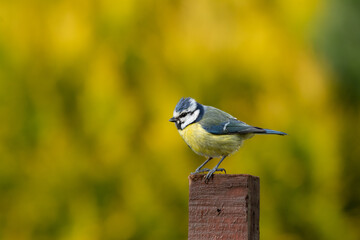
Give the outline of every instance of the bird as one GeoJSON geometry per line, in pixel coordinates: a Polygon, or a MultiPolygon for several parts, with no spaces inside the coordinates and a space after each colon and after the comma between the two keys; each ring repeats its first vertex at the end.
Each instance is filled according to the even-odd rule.
{"type": "Polygon", "coordinates": [[[201,155],[207,158],[192,174],[207,173],[204,177],[206,182],[209,181],[215,172],[226,172],[225,168],[219,168],[220,165],[225,158],[239,150],[243,143],[243,141],[252,137],[256,134],[268,134],[287,135],[285,132],[278,131],[257,127],[251,126],[227,113],[214,107],[200,104],[194,99],[190,97],[186,97],[179,100],[173,112],[173,116],[169,120],[170,122],[174,122],[179,133],[185,142],[196,154],[201,155]],[[213,169],[203,168],[212,158],[222,158],[213,169]]]}

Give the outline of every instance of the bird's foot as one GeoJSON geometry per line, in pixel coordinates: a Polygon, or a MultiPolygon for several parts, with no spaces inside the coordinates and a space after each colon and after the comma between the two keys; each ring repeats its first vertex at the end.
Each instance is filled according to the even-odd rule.
{"type": "Polygon", "coordinates": [[[199,168],[194,171],[196,172],[192,172],[191,175],[197,174],[200,173],[208,172],[211,170],[207,168],[201,169],[200,170],[199,168]]]}
{"type": "Polygon", "coordinates": [[[213,175],[215,172],[221,172],[223,171],[226,175],[226,170],[223,168],[214,168],[212,169],[206,174],[204,178],[205,178],[205,183],[208,183],[210,179],[213,175]]]}

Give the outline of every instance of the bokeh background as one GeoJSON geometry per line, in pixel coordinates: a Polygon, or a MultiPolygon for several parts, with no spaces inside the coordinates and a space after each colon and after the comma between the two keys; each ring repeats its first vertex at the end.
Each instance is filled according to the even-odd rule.
{"type": "Polygon", "coordinates": [[[259,176],[261,180],[261,208],[260,225],[261,239],[294,240],[306,239],[331,240],[360,240],[360,150],[358,137],[360,133],[360,2],[353,0],[225,0],[162,0],[95,0],[13,1],[1,0],[0,8],[0,240],[55,240],[187,239],[188,174],[203,162],[203,158],[193,153],[182,140],[173,124],[168,121],[179,98],[190,95],[201,103],[218,107],[250,124],[287,132],[290,136],[257,136],[246,142],[242,150],[222,163],[229,173],[245,173],[259,176]]]}

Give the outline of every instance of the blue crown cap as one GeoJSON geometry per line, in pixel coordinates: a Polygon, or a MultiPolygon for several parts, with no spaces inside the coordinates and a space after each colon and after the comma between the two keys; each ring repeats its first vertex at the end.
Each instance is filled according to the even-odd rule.
{"type": "Polygon", "coordinates": [[[177,104],[175,108],[176,113],[177,112],[181,112],[190,107],[191,99],[193,98],[188,97],[186,98],[181,98],[177,104]]]}

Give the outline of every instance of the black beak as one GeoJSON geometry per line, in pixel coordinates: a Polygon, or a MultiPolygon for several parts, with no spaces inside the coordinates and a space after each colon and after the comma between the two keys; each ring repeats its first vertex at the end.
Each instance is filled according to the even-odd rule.
{"type": "Polygon", "coordinates": [[[168,120],[171,122],[176,122],[177,120],[177,119],[173,117],[168,120]]]}

